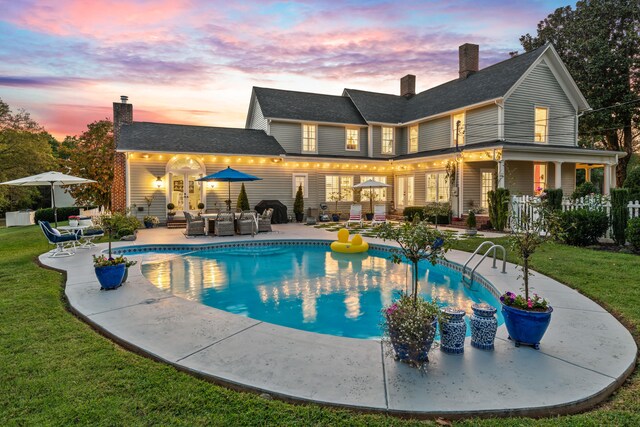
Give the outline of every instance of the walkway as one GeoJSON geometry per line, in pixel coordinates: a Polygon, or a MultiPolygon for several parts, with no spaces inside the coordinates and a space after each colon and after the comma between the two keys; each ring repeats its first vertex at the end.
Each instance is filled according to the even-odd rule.
{"type": "MultiPolygon", "coordinates": [[[[91,262],[91,254],[104,249],[103,245],[95,250],[79,251],[76,256],[64,259],[51,259],[44,253],[39,259],[44,264],[67,272],[66,295],[73,310],[86,321],[127,347],[182,369],[224,384],[264,392],[287,399],[393,413],[449,417],[479,415],[541,415],[577,412],[603,400],[621,384],[634,368],[637,349],[631,334],[608,312],[576,291],[538,273],[531,279],[536,291],[551,301],[554,308],[552,321],[538,351],[528,347],[517,348],[508,340],[505,326],[499,328],[494,352],[479,351],[467,344],[463,355],[448,355],[436,350],[431,353],[427,373],[423,374],[386,356],[380,341],[344,338],[295,330],[235,315],[174,296],[155,287],[142,276],[139,264],[131,269],[128,283],[115,291],[100,291],[91,262]]],[[[121,246],[135,244],[201,244],[234,240],[313,239],[331,239],[329,232],[295,224],[274,226],[275,232],[255,236],[185,239],[180,230],[141,230],[137,241],[115,244],[121,246]]],[[[511,263],[506,274],[501,274],[486,262],[477,270],[500,291],[519,289],[518,272],[511,263]]],[[[462,265],[469,254],[452,250],[446,258],[462,265]]]]}

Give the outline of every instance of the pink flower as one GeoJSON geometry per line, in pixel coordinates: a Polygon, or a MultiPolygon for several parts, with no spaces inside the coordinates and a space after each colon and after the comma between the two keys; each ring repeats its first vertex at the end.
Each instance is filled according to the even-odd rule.
{"type": "Polygon", "coordinates": [[[394,313],[397,309],[398,308],[396,302],[389,307],[387,308],[386,313],[388,315],[390,315],[394,313]]]}
{"type": "Polygon", "coordinates": [[[533,304],[531,300],[532,299],[528,299],[527,304],[528,308],[532,308],[533,304]]]}

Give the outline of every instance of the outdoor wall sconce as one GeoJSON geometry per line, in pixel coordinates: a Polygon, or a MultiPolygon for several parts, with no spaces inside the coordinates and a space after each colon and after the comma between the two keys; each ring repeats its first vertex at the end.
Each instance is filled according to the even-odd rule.
{"type": "Polygon", "coordinates": [[[216,185],[216,182],[214,181],[208,181],[207,184],[207,188],[210,189],[215,189],[216,185]]]}
{"type": "Polygon", "coordinates": [[[162,178],[158,176],[156,180],[155,181],[155,186],[157,189],[161,189],[163,187],[163,183],[162,178]]]}

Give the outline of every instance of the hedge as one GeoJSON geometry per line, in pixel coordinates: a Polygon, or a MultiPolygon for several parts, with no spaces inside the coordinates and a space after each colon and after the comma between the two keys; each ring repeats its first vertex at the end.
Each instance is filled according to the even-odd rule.
{"type": "Polygon", "coordinates": [[[560,213],[560,226],[563,231],[563,240],[568,244],[576,246],[585,246],[597,244],[600,237],[604,236],[609,226],[609,219],[607,213],[602,211],[583,209],[577,209],[575,210],[567,211],[560,213]]]}
{"type": "MultiPolygon", "coordinates": [[[[51,223],[55,222],[54,213],[53,208],[45,208],[36,210],[35,215],[35,219],[36,223],[39,221],[46,221],[51,223]]],[[[57,217],[58,221],[67,221],[69,216],[79,215],[79,207],[61,207],[57,209],[57,217]]]]}

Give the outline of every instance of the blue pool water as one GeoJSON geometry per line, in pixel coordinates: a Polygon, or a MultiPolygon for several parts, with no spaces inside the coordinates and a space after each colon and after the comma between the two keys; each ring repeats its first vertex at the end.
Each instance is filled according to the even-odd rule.
{"type": "MultiPolygon", "coordinates": [[[[356,338],[378,338],[381,334],[380,327],[382,307],[391,303],[410,281],[411,272],[408,264],[395,265],[390,261],[388,252],[371,250],[366,254],[334,254],[327,246],[307,245],[290,246],[275,243],[264,247],[237,247],[176,253],[142,265],[143,274],[157,287],[169,290],[176,295],[200,302],[206,305],[262,321],[314,332],[356,338]]],[[[499,302],[488,290],[476,283],[470,288],[461,283],[461,274],[449,268],[424,262],[419,267],[420,292],[426,299],[437,298],[442,306],[451,305],[464,308],[470,316],[472,304],[483,301],[498,308],[499,302]]]]}

